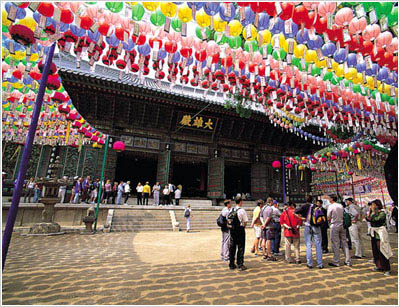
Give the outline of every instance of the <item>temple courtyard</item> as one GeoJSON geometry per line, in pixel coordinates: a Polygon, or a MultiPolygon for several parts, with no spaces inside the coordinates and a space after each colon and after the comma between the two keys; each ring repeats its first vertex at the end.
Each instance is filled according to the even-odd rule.
{"type": "Polygon", "coordinates": [[[302,265],[286,264],[282,255],[277,262],[267,262],[260,257],[250,253],[251,244],[254,238],[253,230],[247,229],[245,263],[248,267],[248,271],[229,270],[227,264],[220,260],[220,230],[201,231],[192,233],[180,232],[99,233],[95,235],[68,234],[59,236],[27,237],[14,232],[3,276],[2,291],[3,304],[22,305],[38,304],[43,305],[93,305],[204,304],[264,304],[273,305],[284,304],[359,305],[363,304],[390,305],[398,305],[398,255],[397,234],[390,233],[390,240],[394,255],[391,259],[392,275],[388,277],[379,272],[372,272],[373,264],[368,261],[372,258],[371,245],[368,237],[363,235],[364,245],[367,249],[365,259],[354,259],[352,267],[331,268],[328,264],[332,258],[332,253],[324,255],[324,269],[308,269],[305,264],[305,248],[303,242],[301,247],[302,265]]]}

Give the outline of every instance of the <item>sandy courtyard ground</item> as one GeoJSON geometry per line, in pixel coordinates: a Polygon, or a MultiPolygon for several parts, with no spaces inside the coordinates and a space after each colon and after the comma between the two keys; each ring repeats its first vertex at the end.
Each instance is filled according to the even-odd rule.
{"type": "Polygon", "coordinates": [[[370,241],[368,237],[364,236],[364,246],[367,247],[366,259],[354,260],[352,267],[331,268],[327,265],[332,259],[332,253],[324,255],[325,270],[308,269],[305,264],[305,251],[303,242],[301,247],[302,265],[286,264],[282,255],[277,263],[269,262],[250,253],[251,243],[254,238],[254,232],[248,228],[246,245],[245,262],[249,269],[242,272],[229,270],[226,263],[220,260],[220,231],[214,230],[189,233],[181,232],[102,233],[90,236],[72,234],[50,237],[25,237],[14,233],[3,275],[3,304],[18,304],[22,305],[41,304],[81,304],[119,304],[123,305],[138,304],[319,304],[327,305],[360,304],[398,305],[397,234],[390,234],[391,243],[395,256],[391,259],[392,269],[392,276],[386,277],[381,273],[372,271],[373,264],[368,261],[372,256],[370,241]]]}

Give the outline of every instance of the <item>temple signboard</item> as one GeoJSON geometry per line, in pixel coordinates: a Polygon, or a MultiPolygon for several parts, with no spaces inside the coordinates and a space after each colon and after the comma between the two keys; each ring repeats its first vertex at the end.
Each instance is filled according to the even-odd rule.
{"type": "Polygon", "coordinates": [[[215,130],[217,122],[218,119],[213,117],[193,114],[181,112],[178,115],[177,125],[180,127],[192,129],[199,130],[206,132],[212,132],[215,130]]]}

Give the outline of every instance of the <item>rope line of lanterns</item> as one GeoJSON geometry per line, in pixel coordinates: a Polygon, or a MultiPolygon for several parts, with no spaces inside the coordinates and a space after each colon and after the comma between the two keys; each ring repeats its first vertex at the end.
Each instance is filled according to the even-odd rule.
{"type": "MultiPolygon", "coordinates": [[[[320,144],[342,142],[330,134],[329,129],[334,125],[358,133],[371,134],[389,142],[397,137],[398,54],[397,23],[398,8],[388,3],[376,3],[296,2],[254,2],[248,3],[186,2],[69,2],[13,3],[7,2],[2,13],[3,44],[2,49],[3,98],[4,122],[15,131],[29,125],[29,117],[21,114],[31,109],[34,95],[40,79],[40,65],[44,60],[48,47],[56,40],[60,51],[75,54],[78,68],[80,61],[87,58],[93,70],[98,61],[104,65],[118,67],[121,75],[138,73],[140,78],[153,72],[156,79],[166,79],[173,84],[179,83],[227,94],[237,93],[255,103],[263,105],[272,123],[320,144]],[[322,128],[326,137],[314,136],[301,128],[312,123],[322,128]],[[195,37],[188,35],[195,25],[195,37]]],[[[71,101],[62,86],[62,81],[54,71],[48,81],[42,128],[51,128],[53,132],[41,132],[40,138],[60,141],[65,140],[74,145],[98,139],[101,146],[105,137],[76,115],[71,101]],[[77,141],[82,133],[86,138],[77,141]],[[54,91],[60,93],[53,99],[54,91]]],[[[8,137],[13,139],[17,135],[8,130],[8,137]]]]}

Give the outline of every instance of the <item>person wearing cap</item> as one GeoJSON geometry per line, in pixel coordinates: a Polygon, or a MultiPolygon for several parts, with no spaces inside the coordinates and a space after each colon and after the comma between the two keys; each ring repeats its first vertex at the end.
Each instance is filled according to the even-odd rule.
{"type": "Polygon", "coordinates": [[[304,222],[304,238],[306,246],[306,253],[307,267],[312,270],[313,266],[313,258],[312,249],[313,241],[315,246],[316,254],[317,265],[319,269],[323,269],[322,254],[322,248],[321,244],[322,238],[321,231],[321,227],[312,224],[312,216],[316,207],[313,203],[313,200],[311,196],[308,196],[306,200],[306,204],[295,210],[295,214],[304,222]]]}
{"type": "Polygon", "coordinates": [[[240,223],[240,226],[234,229],[230,229],[230,240],[229,263],[229,268],[232,269],[238,268],[241,271],[248,269],[244,264],[245,241],[246,239],[245,228],[248,221],[248,217],[246,211],[242,207],[243,202],[241,197],[236,197],[235,199],[236,207],[230,211],[230,214],[234,210],[236,211],[238,219],[240,223]],[[236,257],[237,267],[235,264],[235,255],[236,257]]]}
{"type": "MultiPolygon", "coordinates": [[[[229,260],[230,239],[230,234],[229,230],[225,224],[221,229],[222,234],[221,245],[221,259],[226,262],[230,261],[229,260]]],[[[224,206],[225,206],[222,210],[220,214],[225,218],[225,223],[226,221],[232,205],[231,204],[231,200],[226,199],[224,202],[224,206]]]]}
{"type": "Polygon", "coordinates": [[[327,199],[330,203],[327,213],[328,222],[330,223],[330,235],[333,253],[334,253],[333,261],[327,264],[334,267],[340,267],[340,244],[345,256],[345,265],[352,266],[348,244],[346,238],[346,231],[343,224],[343,218],[344,210],[343,206],[339,203],[337,203],[337,196],[333,194],[328,196],[322,196],[322,199],[327,199]]]}
{"type": "Polygon", "coordinates": [[[354,202],[353,198],[347,198],[345,201],[347,206],[346,206],[345,210],[350,214],[352,222],[352,224],[349,228],[350,238],[355,248],[355,253],[354,258],[360,259],[364,257],[363,252],[363,246],[361,234],[361,221],[360,221],[362,216],[361,212],[361,208],[356,204],[354,202]]]}
{"type": "Polygon", "coordinates": [[[275,231],[274,232],[274,238],[272,242],[272,251],[275,256],[279,256],[283,255],[279,251],[281,240],[281,229],[280,220],[281,212],[278,207],[278,202],[275,200],[273,200],[272,215],[272,219],[275,231]]]}

